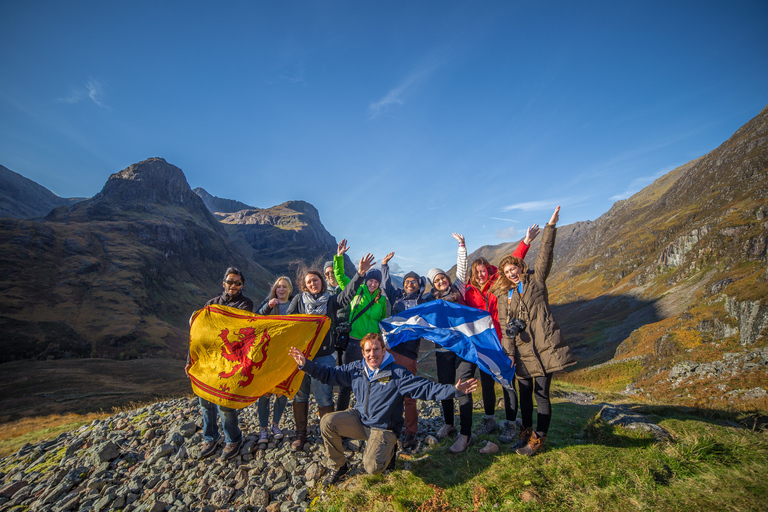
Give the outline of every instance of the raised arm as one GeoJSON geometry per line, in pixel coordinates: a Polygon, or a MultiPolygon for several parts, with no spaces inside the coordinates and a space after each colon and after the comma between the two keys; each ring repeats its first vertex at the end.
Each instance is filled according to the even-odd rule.
{"type": "Polygon", "coordinates": [[[345,289],[350,280],[345,274],[344,261],[344,254],[349,250],[346,239],[342,239],[337,246],[337,253],[333,259],[333,269],[335,278],[341,289],[345,289]]]}
{"type": "Polygon", "coordinates": [[[394,252],[389,252],[382,260],[381,270],[382,272],[382,282],[381,286],[390,302],[394,304],[397,298],[398,289],[392,284],[392,282],[389,270],[388,263],[394,255],[394,252]]]}
{"type": "Polygon", "coordinates": [[[461,290],[463,295],[465,286],[468,281],[467,276],[467,253],[464,236],[458,233],[453,233],[452,237],[458,241],[457,262],[456,280],[454,284],[461,290]]]}
{"type": "Polygon", "coordinates": [[[347,287],[338,295],[334,296],[340,308],[342,308],[351,302],[359,286],[364,283],[366,273],[373,265],[375,263],[373,255],[369,254],[361,258],[358,269],[353,279],[349,283],[347,287]]]}
{"type": "Polygon", "coordinates": [[[540,249],[536,259],[535,268],[535,279],[542,281],[546,280],[551,270],[553,259],[553,254],[557,229],[556,224],[559,219],[560,205],[555,210],[549,222],[545,227],[540,249]]]}

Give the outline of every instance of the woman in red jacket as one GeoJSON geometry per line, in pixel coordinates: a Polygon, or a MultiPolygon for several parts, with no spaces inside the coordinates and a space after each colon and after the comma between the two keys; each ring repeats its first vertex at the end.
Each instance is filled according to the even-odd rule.
{"type": "MultiPolygon", "coordinates": [[[[467,255],[464,237],[454,232],[453,236],[459,243],[459,248],[457,264],[457,279],[465,283],[464,296],[467,305],[490,312],[498,338],[501,340],[502,334],[498,317],[497,298],[490,290],[496,282],[499,276],[498,269],[482,257],[475,259],[471,265],[470,280],[466,281],[467,255]]],[[[480,378],[485,416],[476,432],[477,435],[486,435],[495,431],[498,427],[495,417],[496,397],[495,392],[495,382],[491,375],[480,371],[480,378]]],[[[517,397],[513,390],[504,389],[505,415],[508,422],[499,438],[500,442],[509,443],[516,439],[514,426],[517,413],[517,397]]],[[[524,260],[532,242],[540,232],[539,226],[535,224],[528,228],[526,235],[512,255],[524,260]]]]}

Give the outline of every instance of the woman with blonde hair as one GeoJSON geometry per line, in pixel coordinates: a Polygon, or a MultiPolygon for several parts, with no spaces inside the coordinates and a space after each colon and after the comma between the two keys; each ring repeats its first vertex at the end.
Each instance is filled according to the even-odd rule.
{"type": "MultiPolygon", "coordinates": [[[[258,442],[260,446],[268,443],[270,429],[274,440],[279,441],[285,436],[280,428],[279,424],[287,404],[287,397],[283,395],[275,395],[275,399],[271,429],[268,428],[270,401],[271,394],[267,393],[258,399],[258,413],[261,430],[258,442]]],[[[292,293],[293,287],[290,278],[286,276],[280,276],[274,283],[267,298],[259,309],[258,314],[265,315],[285,315],[293,297],[292,293]]]]}
{"type": "Polygon", "coordinates": [[[553,374],[577,362],[566,343],[549,305],[546,281],[551,269],[560,207],[558,206],[543,231],[541,246],[532,270],[528,269],[523,260],[512,255],[504,257],[499,264],[500,274],[493,290],[497,299],[498,317],[503,330],[502,346],[509,357],[514,359],[516,378],[518,384],[522,425],[518,442],[513,447],[518,454],[532,456],[544,450],[544,445],[551,418],[551,408],[549,392],[553,374]],[[533,430],[533,398],[535,394],[537,405],[536,431],[533,430]]]}

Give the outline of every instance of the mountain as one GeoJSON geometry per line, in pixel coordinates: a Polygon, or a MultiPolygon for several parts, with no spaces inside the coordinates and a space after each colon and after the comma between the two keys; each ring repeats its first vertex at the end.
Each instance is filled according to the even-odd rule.
{"type": "Polygon", "coordinates": [[[6,217],[18,219],[27,219],[43,217],[55,208],[73,204],[83,199],[81,198],[62,198],[34,182],[0,165],[0,217],[6,217]]]}
{"type": "Polygon", "coordinates": [[[100,193],[90,199],[51,211],[43,220],[0,219],[0,301],[3,305],[0,323],[4,335],[0,340],[0,362],[21,358],[98,357],[126,358],[156,356],[184,356],[187,344],[187,324],[190,313],[221,291],[223,272],[230,265],[239,267],[246,275],[247,281],[244,293],[258,303],[268,290],[273,275],[249,258],[229,239],[225,227],[214,218],[201,199],[190,188],[182,171],[160,158],[151,158],[111,175],[100,193]]]}
{"type": "MultiPolygon", "coordinates": [[[[615,203],[611,209],[595,221],[558,227],[554,266],[548,284],[555,314],[579,360],[581,369],[564,378],[580,383],[601,383],[613,389],[639,393],[641,388],[648,397],[663,397],[700,402],[739,389],[762,389],[757,398],[768,401],[765,355],[761,351],[768,343],[768,271],[765,264],[768,227],[768,107],[715,150],[666,174],[632,197],[615,203]],[[690,373],[690,392],[680,394],[674,386],[680,367],[705,368],[714,363],[730,368],[726,362],[743,357],[752,358],[755,366],[742,365],[738,371],[690,373]]],[[[495,264],[517,244],[483,247],[470,255],[469,261],[482,254],[495,264]]],[[[539,247],[536,240],[526,260],[532,265],[539,247]]]]}
{"type": "Polygon", "coordinates": [[[239,201],[228,199],[219,198],[210,194],[203,188],[198,187],[192,190],[201,198],[208,209],[218,218],[226,217],[227,214],[237,212],[241,210],[251,209],[255,208],[239,201]]]}
{"type": "MultiPolygon", "coordinates": [[[[230,236],[243,252],[268,269],[276,276],[287,275],[292,278],[308,268],[322,268],[325,261],[331,260],[336,253],[337,243],[335,239],[325,228],[320,219],[319,213],[313,205],[303,201],[290,201],[265,209],[248,206],[236,200],[224,199],[212,196],[203,189],[198,188],[194,191],[202,198],[209,210],[217,216],[226,227],[230,236]]],[[[355,266],[345,254],[345,267],[348,273],[352,273],[355,266]]]]}

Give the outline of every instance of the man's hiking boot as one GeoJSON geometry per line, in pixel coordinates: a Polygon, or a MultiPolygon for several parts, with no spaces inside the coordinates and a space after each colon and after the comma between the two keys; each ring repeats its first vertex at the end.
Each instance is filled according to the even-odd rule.
{"type": "Polygon", "coordinates": [[[416,436],[413,434],[407,433],[402,436],[400,440],[398,440],[398,445],[401,450],[409,449],[416,445],[416,436]]]}
{"type": "Polygon", "coordinates": [[[326,488],[336,484],[344,475],[346,475],[350,468],[346,461],[343,466],[337,470],[327,477],[325,479],[323,483],[326,488]]]}
{"type": "Polygon", "coordinates": [[[242,439],[237,442],[227,443],[222,451],[220,458],[222,462],[230,459],[238,455],[241,447],[243,443],[242,439]]]}
{"type": "Polygon", "coordinates": [[[213,454],[216,450],[220,443],[220,438],[213,441],[207,441],[203,442],[199,456],[200,459],[206,458],[213,454]]]}

